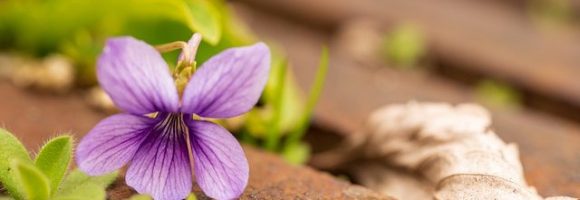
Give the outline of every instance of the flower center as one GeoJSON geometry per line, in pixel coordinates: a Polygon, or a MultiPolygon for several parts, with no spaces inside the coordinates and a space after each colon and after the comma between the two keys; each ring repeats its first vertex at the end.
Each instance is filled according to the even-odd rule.
{"type": "Polygon", "coordinates": [[[153,131],[158,133],[165,137],[183,137],[184,134],[187,134],[188,129],[186,125],[184,119],[189,116],[186,116],[181,113],[161,113],[157,116],[160,120],[161,119],[155,126],[153,130],[153,131]]]}

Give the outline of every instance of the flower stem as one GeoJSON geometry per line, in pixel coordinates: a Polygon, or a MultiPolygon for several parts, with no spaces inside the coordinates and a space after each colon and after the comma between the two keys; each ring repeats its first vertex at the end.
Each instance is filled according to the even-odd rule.
{"type": "Polygon", "coordinates": [[[276,78],[278,82],[274,91],[273,98],[274,96],[273,108],[274,112],[269,124],[269,126],[266,133],[265,148],[270,151],[275,151],[278,146],[280,139],[281,132],[280,128],[282,111],[282,105],[285,86],[286,79],[287,63],[288,62],[284,61],[279,66],[280,68],[276,78]]]}
{"type": "Polygon", "coordinates": [[[314,107],[316,104],[322,91],[326,77],[329,66],[329,55],[327,47],[323,47],[319,65],[316,74],[314,82],[310,91],[309,96],[302,114],[295,129],[288,135],[285,146],[287,147],[299,143],[305,133],[311,119],[314,107]]]}
{"type": "MultiPolygon", "coordinates": [[[[173,42],[159,45],[156,45],[155,48],[158,51],[162,53],[164,53],[172,51],[179,49],[184,49],[187,47],[187,43],[182,41],[177,41],[173,42]]],[[[185,51],[184,53],[186,53],[185,51]]]]}

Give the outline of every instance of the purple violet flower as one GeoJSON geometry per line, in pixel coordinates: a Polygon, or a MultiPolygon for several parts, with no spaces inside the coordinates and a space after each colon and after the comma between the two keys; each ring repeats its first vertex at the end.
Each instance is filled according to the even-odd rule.
{"type": "MultiPolygon", "coordinates": [[[[85,136],[77,147],[76,160],[80,169],[91,175],[100,175],[112,172],[127,164],[126,183],[140,193],[148,194],[157,199],[183,199],[191,192],[193,174],[197,183],[207,196],[218,199],[231,199],[239,197],[247,185],[249,174],[249,167],[244,153],[239,143],[227,130],[204,118],[229,118],[245,113],[254,106],[264,88],[269,74],[270,54],[268,47],[261,42],[252,46],[227,49],[208,60],[198,69],[185,86],[181,99],[168,67],[162,57],[152,46],[131,37],[110,38],[97,62],[97,76],[101,86],[124,113],[111,116],[101,121],[85,136]]],[[[194,56],[200,39],[195,36],[189,41],[188,56],[194,56]]],[[[182,56],[179,61],[194,62],[192,57],[182,56]]]]}

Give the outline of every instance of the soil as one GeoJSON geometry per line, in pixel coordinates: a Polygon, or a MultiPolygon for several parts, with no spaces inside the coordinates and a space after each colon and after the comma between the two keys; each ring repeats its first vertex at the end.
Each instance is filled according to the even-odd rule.
{"type": "MultiPolygon", "coordinates": [[[[4,96],[0,100],[0,121],[3,127],[15,134],[29,150],[37,149],[49,138],[59,134],[69,133],[79,139],[92,128],[96,123],[107,115],[90,108],[88,104],[84,101],[82,91],[78,91],[59,96],[23,90],[15,87],[8,83],[0,82],[0,91],[4,96]]],[[[277,156],[249,146],[244,147],[250,166],[250,177],[249,184],[241,199],[392,199],[377,194],[360,186],[356,186],[325,173],[303,166],[293,166],[287,163],[277,156]]],[[[108,188],[108,199],[126,199],[136,192],[124,183],[121,175],[118,180],[108,188]]],[[[208,199],[197,186],[193,191],[198,195],[198,199],[208,199]]]]}

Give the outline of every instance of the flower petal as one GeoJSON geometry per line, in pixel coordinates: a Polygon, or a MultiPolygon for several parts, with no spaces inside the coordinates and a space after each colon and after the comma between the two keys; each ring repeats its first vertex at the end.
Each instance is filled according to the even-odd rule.
{"type": "Polygon", "coordinates": [[[145,114],[159,111],[170,112],[177,112],[179,100],[177,90],[171,76],[167,65],[159,53],[152,47],[142,41],[137,40],[131,37],[119,37],[108,40],[103,52],[100,56],[97,65],[97,74],[99,82],[102,87],[112,99],[115,104],[121,109],[127,112],[135,114],[145,114]]]}
{"type": "Polygon", "coordinates": [[[162,114],[164,119],[158,123],[141,146],[135,155],[126,173],[126,183],[140,193],[149,194],[157,200],[171,200],[184,199],[190,192],[192,188],[192,180],[191,167],[185,135],[187,128],[182,119],[178,119],[179,116],[174,114],[170,115],[162,114]]]}
{"type": "Polygon", "coordinates": [[[191,120],[188,124],[191,131],[190,135],[194,160],[194,173],[198,184],[207,196],[217,199],[233,199],[239,197],[244,190],[247,184],[249,176],[249,166],[243,150],[237,140],[224,128],[211,122],[191,120]]]}
{"type": "Polygon", "coordinates": [[[244,113],[250,110],[258,100],[268,78],[270,62],[270,53],[268,48],[264,43],[259,43],[252,46],[233,48],[228,49],[206,61],[194,75],[186,87],[183,94],[182,112],[189,113],[194,113],[203,117],[220,118],[226,118],[236,116],[244,113]]]}
{"type": "Polygon", "coordinates": [[[90,175],[100,175],[111,172],[123,166],[132,158],[144,139],[145,139],[154,120],[149,118],[137,116],[129,114],[117,114],[103,120],[86,135],[77,146],[76,155],[77,164],[80,169],[90,175]]]}

